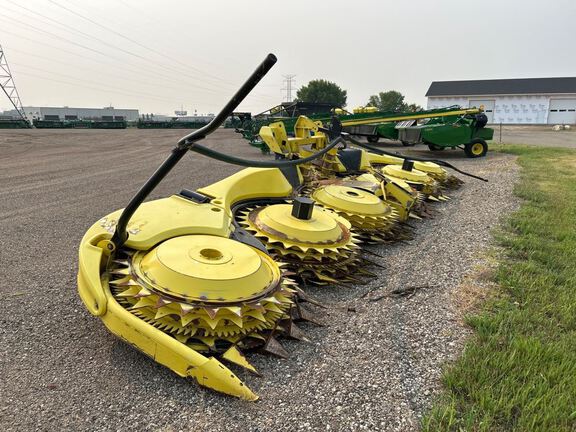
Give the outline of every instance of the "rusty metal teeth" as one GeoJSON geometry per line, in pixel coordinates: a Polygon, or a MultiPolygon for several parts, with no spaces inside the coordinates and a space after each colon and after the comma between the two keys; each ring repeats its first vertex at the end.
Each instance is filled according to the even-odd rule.
{"type": "MultiPolygon", "coordinates": [[[[358,245],[362,240],[362,236],[340,223],[342,235],[332,241],[315,242],[308,238],[304,238],[305,232],[301,232],[302,238],[290,238],[268,227],[258,220],[259,211],[265,207],[258,207],[238,214],[237,219],[241,226],[261,240],[271,254],[277,261],[286,263],[288,269],[301,280],[316,285],[344,285],[348,283],[363,283],[367,277],[371,277],[370,272],[359,272],[358,269],[366,264],[359,256],[360,247],[358,245]]],[[[336,213],[330,212],[331,213],[337,221],[336,213]]],[[[371,219],[367,223],[372,223],[371,219]]]]}
{"type": "MultiPolygon", "coordinates": [[[[131,268],[130,255],[126,259],[113,261],[109,273],[111,277],[109,286],[117,302],[133,314],[149,324],[170,335],[180,342],[195,350],[216,355],[221,359],[236,366],[241,367],[255,374],[259,374],[255,367],[251,364],[245,355],[246,351],[258,350],[284,358],[288,357],[289,353],[282,345],[279,338],[284,337],[304,341],[309,340],[304,331],[293,320],[318,323],[315,314],[298,306],[296,300],[301,298],[300,289],[284,263],[280,263],[282,278],[276,289],[263,297],[253,301],[246,301],[233,304],[210,304],[198,302],[189,303],[171,298],[149,286],[137,278],[131,268]]],[[[320,304],[307,296],[305,301],[315,305],[320,304]]]]}
{"type": "Polygon", "coordinates": [[[285,278],[275,291],[257,301],[221,305],[194,303],[190,304],[170,298],[150,287],[142,286],[140,281],[131,278],[129,268],[127,276],[125,267],[110,270],[114,279],[110,281],[110,287],[117,301],[132,313],[154,326],[174,336],[181,342],[194,345],[202,350],[217,350],[217,345],[237,343],[243,338],[251,337],[258,333],[273,330],[278,322],[290,317],[290,310],[293,306],[296,293],[291,279],[285,278]],[[114,271],[121,268],[122,272],[114,271]]]}

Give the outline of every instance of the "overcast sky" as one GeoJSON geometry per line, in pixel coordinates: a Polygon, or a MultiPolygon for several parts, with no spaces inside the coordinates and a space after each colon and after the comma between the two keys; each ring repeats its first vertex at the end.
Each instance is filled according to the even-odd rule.
{"type": "MultiPolygon", "coordinates": [[[[279,62],[240,108],[247,111],[260,112],[284,100],[283,75],[294,74],[296,89],[317,77],[333,81],[348,91],[348,108],[365,104],[371,94],[392,89],[402,91],[408,101],[425,105],[425,93],[432,80],[446,80],[565,76],[576,76],[576,2],[572,0],[507,1],[415,0],[410,1],[342,0],[321,1],[219,0],[191,1],[159,0],[0,0],[0,40],[11,68],[24,105],[135,108],[141,112],[171,114],[182,106],[190,113],[216,112],[269,51],[276,54],[279,62]]],[[[9,108],[9,102],[0,96],[0,108],[9,108]]]]}

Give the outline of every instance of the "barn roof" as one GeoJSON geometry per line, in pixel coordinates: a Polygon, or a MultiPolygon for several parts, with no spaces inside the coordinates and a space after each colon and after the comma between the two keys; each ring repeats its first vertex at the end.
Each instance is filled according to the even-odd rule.
{"type": "Polygon", "coordinates": [[[478,80],[456,81],[433,81],[425,96],[445,96],[500,95],[535,94],[557,94],[576,93],[576,77],[556,77],[552,78],[531,78],[509,79],[478,80]]]}

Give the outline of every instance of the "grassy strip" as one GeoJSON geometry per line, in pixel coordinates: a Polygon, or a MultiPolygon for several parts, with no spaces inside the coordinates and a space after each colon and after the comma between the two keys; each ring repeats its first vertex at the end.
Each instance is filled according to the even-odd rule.
{"type": "Polygon", "coordinates": [[[496,237],[506,254],[499,266],[496,278],[500,288],[499,292],[482,306],[481,312],[467,318],[467,322],[475,330],[475,336],[467,345],[461,358],[444,373],[445,393],[423,422],[423,429],[427,431],[576,431],[576,152],[568,149],[506,146],[504,151],[517,155],[522,177],[514,192],[523,200],[522,208],[510,217],[496,237]]]}

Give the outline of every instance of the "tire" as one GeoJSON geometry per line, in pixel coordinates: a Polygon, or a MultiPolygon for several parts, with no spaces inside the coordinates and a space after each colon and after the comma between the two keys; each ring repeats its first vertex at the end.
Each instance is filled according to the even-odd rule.
{"type": "Polygon", "coordinates": [[[367,136],[367,141],[370,143],[376,143],[378,142],[380,137],[376,135],[372,135],[374,136],[367,136]]]}
{"type": "Polygon", "coordinates": [[[478,139],[474,139],[469,143],[464,146],[464,151],[467,157],[472,158],[484,157],[488,150],[488,146],[485,140],[476,138],[478,139]]]}
{"type": "Polygon", "coordinates": [[[442,151],[446,148],[445,147],[439,146],[432,144],[428,144],[428,147],[430,151],[442,151]]]}

